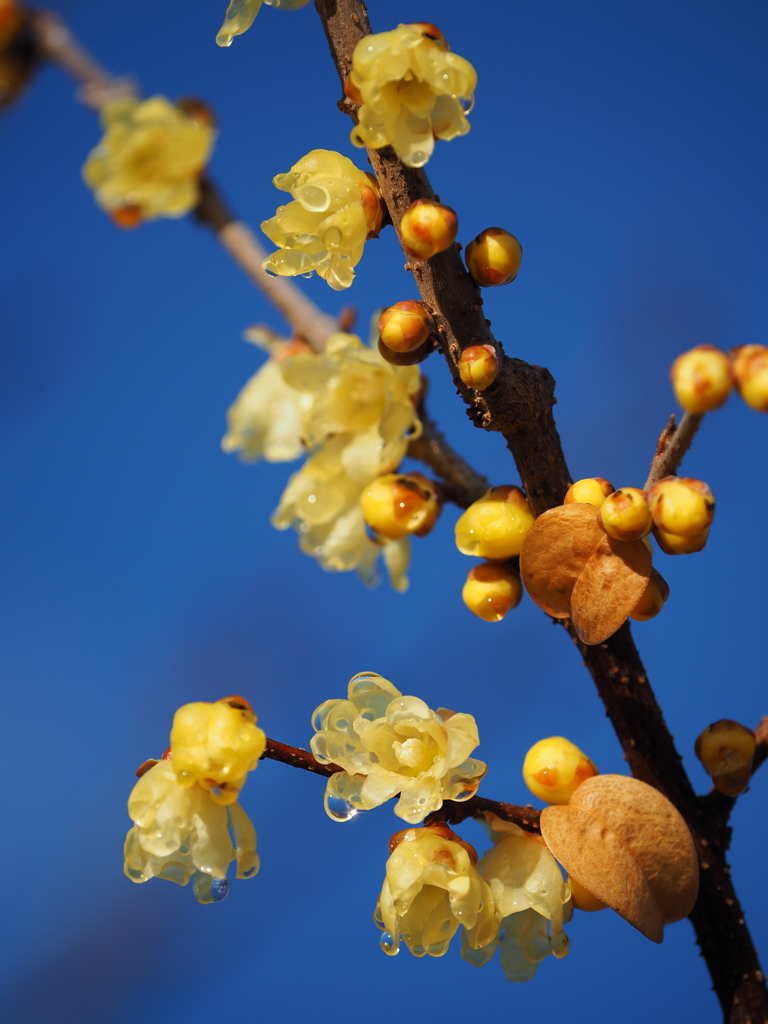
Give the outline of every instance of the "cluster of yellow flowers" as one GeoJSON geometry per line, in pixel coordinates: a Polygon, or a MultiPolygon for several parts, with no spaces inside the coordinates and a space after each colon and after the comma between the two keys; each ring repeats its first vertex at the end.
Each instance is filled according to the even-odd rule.
{"type": "MultiPolygon", "coordinates": [[[[366,582],[374,582],[376,557],[382,554],[395,590],[407,588],[405,573],[409,559],[409,540],[405,538],[378,544],[367,535],[360,503],[362,489],[378,476],[395,470],[406,453],[408,442],[422,430],[413,402],[421,386],[418,367],[396,367],[385,361],[375,349],[367,348],[354,334],[338,333],[330,338],[323,354],[307,351],[305,346],[269,341],[273,356],[243,390],[228,413],[229,429],[222,442],[226,451],[240,450],[247,459],[264,457],[271,461],[293,458],[302,450],[312,452],[302,468],[290,478],[272,522],[278,529],[296,528],[302,549],[329,570],[346,571],[356,568],[366,582]]],[[[258,342],[264,333],[250,335],[258,342]]]]}
{"type": "Polygon", "coordinates": [[[352,131],[351,140],[357,146],[378,149],[391,144],[404,164],[414,167],[424,166],[431,156],[436,138],[448,140],[468,132],[470,127],[466,115],[471,108],[477,77],[473,66],[465,59],[451,52],[441,32],[432,24],[401,24],[395,30],[364,37],[354,49],[352,69],[346,83],[347,96],[361,105],[358,114],[359,122],[352,131]]]}
{"type": "Polygon", "coordinates": [[[182,706],[175,715],[171,735],[171,745],[164,758],[140,769],[140,777],[129,798],[128,812],[135,824],[127,834],[124,850],[126,876],[138,883],[157,877],[185,885],[192,879],[195,898],[202,903],[218,902],[228,894],[226,876],[229,863],[236,860],[238,878],[252,878],[259,869],[254,825],[236,800],[249,772],[255,769],[267,743],[247,700],[233,696],[212,704],[199,702],[182,706]]]}
{"type": "Polygon", "coordinates": [[[273,7],[289,10],[296,10],[305,6],[310,0],[231,0],[225,15],[225,19],[216,37],[216,41],[219,46],[226,47],[230,46],[234,37],[243,33],[250,27],[264,2],[273,7]]]}
{"type": "Polygon", "coordinates": [[[325,797],[326,810],[331,817],[348,817],[334,810],[334,801],[343,800],[354,810],[372,809],[400,793],[394,812],[410,824],[416,824],[441,807],[444,800],[466,800],[474,795],[487,769],[485,764],[469,756],[480,741],[474,716],[441,709],[436,713],[417,697],[405,696],[387,680],[375,673],[366,672],[357,675],[348,683],[348,698],[327,700],[314,711],[312,720],[316,735],[311,740],[312,753],[321,764],[338,764],[344,771],[335,773],[328,781],[325,797]]]}
{"type": "Polygon", "coordinates": [[[314,270],[335,290],[348,289],[354,278],[354,268],[362,257],[365,239],[377,236],[382,223],[382,212],[377,182],[371,175],[359,170],[349,159],[334,151],[313,150],[292,166],[289,172],[275,176],[273,180],[276,187],[291,194],[292,201],[278,208],[274,217],[260,224],[262,231],[280,248],[263,262],[264,270],[279,276],[311,275],[314,270]]]}
{"type": "Polygon", "coordinates": [[[199,202],[198,178],[209,160],[215,139],[210,112],[203,104],[191,102],[183,107],[172,103],[163,96],[156,96],[142,102],[130,96],[114,100],[103,108],[101,116],[105,133],[100,143],[90,154],[83,168],[84,180],[94,192],[97,203],[123,227],[132,227],[146,220],[161,217],[181,217],[199,202]]]}

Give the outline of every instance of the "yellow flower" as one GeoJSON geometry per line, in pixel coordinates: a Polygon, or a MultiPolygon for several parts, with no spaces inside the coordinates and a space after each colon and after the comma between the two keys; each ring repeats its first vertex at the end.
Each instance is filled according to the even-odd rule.
{"type": "Polygon", "coordinates": [[[259,859],[256,853],[256,835],[252,823],[238,803],[224,807],[214,801],[209,793],[198,786],[181,786],[170,760],[161,760],[143,774],[134,787],[128,802],[129,815],[135,823],[127,834],[124,851],[125,858],[124,871],[131,880],[138,883],[157,877],[185,885],[192,879],[195,898],[202,903],[218,902],[228,894],[226,874],[230,861],[237,861],[237,878],[252,878],[259,869],[259,859]]]}
{"type": "Polygon", "coordinates": [[[234,37],[243,33],[250,27],[264,2],[271,6],[288,10],[296,10],[305,6],[310,0],[230,0],[223,23],[216,38],[218,46],[226,47],[230,46],[234,37]]]}
{"type": "Polygon", "coordinates": [[[354,268],[362,256],[365,240],[378,234],[382,218],[377,185],[372,177],[359,169],[347,158],[333,151],[313,150],[294,165],[289,172],[275,176],[273,180],[276,187],[291,194],[292,202],[278,208],[274,217],[262,223],[261,230],[280,248],[263,262],[263,267],[270,273],[281,276],[309,275],[315,270],[335,290],[348,289],[354,278],[354,268]]]}
{"type": "Polygon", "coordinates": [[[400,158],[407,166],[422,167],[430,158],[436,137],[447,140],[466,133],[470,126],[465,115],[471,107],[477,76],[471,64],[460,56],[450,53],[443,37],[433,25],[400,25],[392,31],[364,37],[355,48],[347,92],[354,99],[362,104],[358,113],[359,122],[350,135],[354,145],[378,149],[391,144],[400,158]]]}
{"type": "Polygon", "coordinates": [[[365,347],[356,336],[340,333],[329,338],[324,354],[303,353],[284,360],[278,365],[284,381],[299,397],[302,414],[301,439],[313,452],[301,470],[291,477],[271,522],[280,530],[293,526],[299,534],[301,548],[330,570],[347,571],[355,568],[367,582],[374,582],[376,559],[381,552],[395,589],[405,590],[409,548],[407,538],[380,545],[368,538],[360,504],[361,492],[376,476],[395,470],[405,454],[410,440],[420,435],[421,426],[413,401],[421,386],[419,367],[397,367],[386,362],[375,349],[365,347]]]}
{"type": "Polygon", "coordinates": [[[389,681],[374,673],[360,673],[349,682],[347,699],[327,700],[315,710],[312,720],[316,734],[310,743],[315,759],[325,764],[335,763],[345,770],[329,777],[325,797],[326,810],[332,818],[344,816],[332,813],[335,800],[344,801],[356,810],[372,809],[400,793],[395,813],[410,824],[420,823],[426,815],[440,808],[444,800],[467,800],[474,794],[487,770],[485,764],[468,756],[480,742],[474,716],[441,710],[437,713],[416,697],[402,695],[389,681]]]}
{"type": "Polygon", "coordinates": [[[123,226],[132,226],[143,220],[161,217],[181,217],[199,202],[198,177],[209,161],[216,133],[206,117],[190,115],[161,95],[142,101],[129,97],[114,100],[103,108],[102,119],[105,133],[100,143],[90,154],[83,169],[84,180],[93,189],[97,203],[123,226]]]}
{"type": "Polygon", "coordinates": [[[270,351],[270,357],[246,384],[227,413],[228,429],[221,443],[225,452],[239,451],[244,461],[256,461],[263,458],[270,462],[293,461],[306,450],[302,439],[303,411],[311,402],[311,398],[290,387],[284,380],[280,365],[283,360],[308,349],[303,342],[280,338],[268,328],[256,327],[245,332],[246,339],[270,351]]]}
{"type": "Polygon", "coordinates": [[[214,802],[223,805],[234,804],[249,772],[255,769],[266,746],[266,735],[256,724],[256,717],[244,698],[232,697],[213,703],[197,702],[184,705],[175,713],[171,734],[171,764],[180,785],[184,787],[202,787],[214,802]]]}
{"type": "Polygon", "coordinates": [[[409,830],[392,837],[396,844],[386,865],[386,876],[373,919],[384,932],[380,942],[386,954],[397,955],[401,939],[414,956],[442,956],[460,925],[464,925],[467,941],[473,945],[489,945],[498,930],[499,921],[491,891],[474,867],[475,851],[445,826],[409,830]]]}
{"type": "Polygon", "coordinates": [[[563,931],[564,913],[571,894],[555,859],[543,843],[517,826],[488,813],[487,818],[495,844],[481,859],[478,869],[493,893],[496,908],[502,920],[499,934],[486,947],[462,948],[462,956],[478,967],[489,961],[500,946],[502,968],[509,981],[528,981],[534,976],[539,962],[550,953],[561,959],[569,950],[568,938],[563,931]]]}

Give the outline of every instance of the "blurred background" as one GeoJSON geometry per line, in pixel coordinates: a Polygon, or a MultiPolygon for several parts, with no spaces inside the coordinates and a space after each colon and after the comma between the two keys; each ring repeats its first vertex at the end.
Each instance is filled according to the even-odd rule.
{"type": "MultiPolygon", "coordinates": [[[[380,672],[404,692],[476,716],[488,773],[485,796],[526,803],[520,768],[526,749],[541,737],[564,733],[608,772],[626,772],[622,753],[575,648],[527,598],[500,625],[482,623],[464,608],[459,594],[471,562],[455,550],[451,506],[429,538],[414,542],[410,592],[366,589],[355,574],[328,574],[268,523],[293,465],[246,465],[220,451],[226,409],[263,357],[240,336],[254,322],[285,327],[206,230],[185,218],[121,232],[98,210],[79,170],[101,133],[95,116],[74,101],[74,85],[55,67],[43,67],[26,95],[0,121],[0,447],[4,476],[2,602],[4,860],[2,1017],[7,1023],[124,1024],[298,1018],[379,1024],[441,1016],[567,1014],[570,1021],[719,1020],[719,1010],[687,920],[668,928],[663,946],[653,945],[612,912],[579,916],[570,924],[571,952],[563,962],[548,958],[530,984],[509,985],[496,959],[480,971],[460,960],[457,942],[443,959],[386,958],[372,920],[391,834],[402,826],[388,806],[337,825],[323,813],[322,780],[268,761],[251,777],[241,800],[257,826],[262,867],[254,881],[234,883],[225,903],[201,908],[190,891],[157,881],[133,886],[121,873],[126,804],[138,763],[165,750],[173,711],[182,703],[241,693],[251,700],[269,737],[307,747],[312,710],[362,669],[380,672]]],[[[369,13],[375,32],[404,21],[433,20],[480,75],[470,136],[437,146],[428,170],[437,193],[458,211],[463,243],[487,225],[502,225],[520,238],[526,254],[515,284],[486,292],[486,312],[509,353],[549,367],[558,381],[556,412],[572,474],[641,487],[662,426],[676,409],[667,374],[674,356],[696,344],[767,343],[766,121],[768,8],[760,1],[662,0],[478,4],[372,0],[369,13]]],[[[253,28],[225,51],[214,44],[226,0],[197,4],[64,0],[53,5],[88,49],[114,73],[134,73],[144,94],[199,95],[214,105],[221,129],[210,173],[240,216],[256,228],[282,200],[270,179],[315,147],[361,158],[348,142],[350,123],[334,107],[340,93],[317,14],[263,8],[253,28]]],[[[700,730],[722,716],[754,726],[766,712],[765,610],[768,420],[735,398],[706,420],[683,469],[711,484],[719,505],[709,544],[701,555],[655,559],[672,590],[658,619],[632,627],[659,699],[698,792],[709,784],[691,749],[700,730]]],[[[391,229],[367,247],[352,290],[338,295],[317,279],[300,283],[329,314],[352,302],[364,339],[373,309],[417,294],[391,229]]],[[[767,832],[762,771],[736,808],[731,863],[755,942],[768,951],[764,856],[767,832]]],[[[502,439],[473,429],[438,357],[432,359],[429,407],[455,446],[495,483],[518,483],[502,439]]],[[[483,847],[481,831],[471,822],[459,831],[483,847]]]]}

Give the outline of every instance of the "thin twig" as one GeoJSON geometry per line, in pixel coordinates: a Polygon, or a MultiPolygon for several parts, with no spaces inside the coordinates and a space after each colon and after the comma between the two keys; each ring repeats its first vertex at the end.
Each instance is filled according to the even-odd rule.
{"type": "Polygon", "coordinates": [[[673,414],[659,438],[655,455],[644,488],[647,492],[663,478],[676,474],[704,418],[704,414],[694,414],[686,412],[678,425],[673,414]]]}

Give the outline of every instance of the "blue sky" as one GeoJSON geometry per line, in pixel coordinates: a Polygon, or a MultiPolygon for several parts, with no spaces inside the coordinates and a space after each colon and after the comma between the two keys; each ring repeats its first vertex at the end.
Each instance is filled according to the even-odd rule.
{"type": "MultiPolygon", "coordinates": [[[[134,887],[122,875],[121,848],[135,766],[165,749],[172,713],[181,703],[241,692],[252,701],[268,736],[306,747],[311,710],[366,668],[430,703],[472,713],[479,723],[486,796],[526,803],[520,772],[524,752],[540,737],[562,733],[578,743],[606,773],[626,771],[622,754],[574,647],[527,599],[498,626],[474,620],[460,602],[468,562],[452,544],[456,510],[447,507],[433,535],[414,544],[410,592],[367,591],[354,574],[327,575],[269,522],[290,467],[246,465],[220,451],[225,411],[261,357],[240,335],[254,321],[283,325],[206,231],[188,220],[156,222],[129,234],[112,227],[81,182],[80,167],[100,136],[95,116],[73,101],[73,84],[54,68],[44,68],[22,101],[0,120],[0,450],[6,484],[0,515],[6,542],[0,586],[4,715],[6,858],[3,1018],[9,1021],[198,1024],[243,1015],[386,1022],[432,1014],[567,1014],[573,1022],[720,1019],[688,921],[669,927],[663,946],[655,946],[609,911],[572,921],[569,958],[543,963],[533,983],[511,986],[493,962],[479,973],[452,950],[440,960],[384,957],[371,919],[391,833],[401,827],[388,806],[340,826],[325,818],[321,781],[273,763],[262,763],[242,796],[258,830],[263,869],[219,906],[199,907],[188,890],[157,882],[134,887]]],[[[428,169],[436,191],[458,211],[462,241],[497,223],[519,236],[526,254],[516,283],[486,294],[487,312],[508,353],[549,367],[558,381],[556,414],[573,476],[603,475],[618,485],[642,485],[659,431],[676,407],[667,376],[673,357],[695,344],[767,343],[766,12],[764,3],[701,0],[479,5],[370,0],[374,31],[412,20],[433,20],[480,76],[470,135],[438,146],[428,169]]],[[[287,13],[264,7],[253,29],[224,51],[213,44],[226,4],[176,5],[137,0],[115,12],[95,0],[73,0],[52,5],[110,71],[135,74],[145,95],[202,95],[219,113],[220,133],[210,172],[241,217],[255,227],[281,202],[270,180],[314,147],[337,149],[354,159],[347,120],[336,109],[339,87],[314,8],[287,13]]],[[[705,423],[683,470],[710,483],[719,505],[709,545],[699,556],[655,559],[672,590],[662,616],[634,629],[653,684],[698,792],[708,783],[692,753],[694,738],[711,720],[729,716],[752,726],[767,712],[764,634],[768,421],[734,398],[705,423]]],[[[316,279],[301,284],[329,314],[352,302],[364,337],[374,308],[417,295],[392,232],[386,232],[364,254],[353,289],[341,296],[316,279]]],[[[731,863],[756,944],[766,947],[764,779],[760,776],[736,808],[731,863]]],[[[429,361],[430,408],[456,446],[495,483],[518,482],[503,441],[472,428],[438,358],[429,361]]],[[[479,828],[469,823],[462,833],[482,845],[479,828]]]]}

